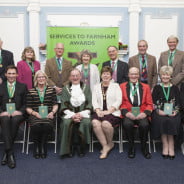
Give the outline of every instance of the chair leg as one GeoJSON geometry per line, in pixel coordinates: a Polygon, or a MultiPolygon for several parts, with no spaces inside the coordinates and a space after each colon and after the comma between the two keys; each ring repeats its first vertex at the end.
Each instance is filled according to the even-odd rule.
{"type": "Polygon", "coordinates": [[[123,152],[122,151],[121,138],[121,123],[119,126],[119,142],[118,140],[119,144],[119,153],[123,152]]]}
{"type": "Polygon", "coordinates": [[[94,139],[93,135],[93,131],[92,130],[91,139],[91,152],[93,152],[94,141],[92,140],[94,139]]]}
{"type": "Polygon", "coordinates": [[[155,145],[156,141],[154,139],[153,142],[153,151],[156,152],[156,146],[155,145]]]}
{"type": "Polygon", "coordinates": [[[28,124],[28,132],[27,141],[26,154],[28,154],[29,145],[30,141],[29,143],[30,135],[30,126],[28,124]]]}
{"type": "Polygon", "coordinates": [[[55,149],[54,153],[58,152],[57,151],[57,130],[58,132],[57,127],[57,115],[56,117],[56,121],[55,134],[55,149]]]}
{"type": "Polygon", "coordinates": [[[22,153],[24,153],[25,146],[26,136],[27,123],[25,121],[24,124],[24,131],[23,140],[22,153]]]}
{"type": "Polygon", "coordinates": [[[151,145],[150,134],[150,130],[148,133],[148,141],[149,151],[151,154],[151,145]]]}

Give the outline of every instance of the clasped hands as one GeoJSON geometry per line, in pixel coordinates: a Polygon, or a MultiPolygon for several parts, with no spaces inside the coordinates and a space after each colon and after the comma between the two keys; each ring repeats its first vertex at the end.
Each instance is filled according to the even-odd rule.
{"type": "MultiPolygon", "coordinates": [[[[161,116],[165,116],[168,114],[165,114],[165,112],[161,110],[158,110],[158,114],[161,116]]],[[[174,112],[170,115],[167,116],[169,116],[173,117],[174,116],[178,113],[176,111],[172,111],[174,112]]]]}
{"type": "Polygon", "coordinates": [[[78,123],[82,120],[83,116],[79,113],[76,113],[71,117],[73,121],[78,123]]]}
{"type": "Polygon", "coordinates": [[[15,116],[22,115],[22,112],[20,111],[15,111],[11,114],[10,115],[7,111],[3,111],[5,112],[0,113],[0,116],[6,116],[10,117],[10,116],[14,117],[15,116]]]}
{"type": "MultiPolygon", "coordinates": [[[[41,119],[41,117],[39,113],[35,111],[33,111],[35,112],[31,114],[33,115],[39,119],[41,119]]],[[[52,119],[54,118],[54,114],[55,113],[51,112],[47,115],[47,118],[52,119]]]]}
{"type": "Polygon", "coordinates": [[[138,116],[134,116],[133,113],[129,112],[128,113],[127,112],[125,116],[130,119],[133,120],[140,120],[145,118],[148,116],[143,112],[141,112],[138,116]]]}
{"type": "Polygon", "coordinates": [[[105,115],[112,114],[107,110],[103,111],[101,110],[97,110],[96,112],[99,118],[100,117],[104,117],[105,115]]]}

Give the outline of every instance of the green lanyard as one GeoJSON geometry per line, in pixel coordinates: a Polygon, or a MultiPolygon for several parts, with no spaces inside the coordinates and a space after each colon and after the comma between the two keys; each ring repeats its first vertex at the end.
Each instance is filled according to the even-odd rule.
{"type": "Polygon", "coordinates": [[[176,50],[173,51],[175,52],[170,53],[169,51],[168,64],[170,66],[171,66],[176,52],[176,50]]]}
{"type": "Polygon", "coordinates": [[[44,90],[42,94],[41,93],[39,89],[40,88],[36,88],[40,99],[41,105],[43,105],[45,95],[46,89],[46,87],[44,87],[44,90]]]}
{"type": "Polygon", "coordinates": [[[170,93],[170,84],[169,84],[167,92],[167,95],[165,89],[162,83],[162,87],[164,94],[164,95],[168,103],[168,101],[170,93]]]}
{"type": "Polygon", "coordinates": [[[0,64],[2,64],[2,56],[0,54],[0,64]]]}
{"type": "Polygon", "coordinates": [[[88,78],[89,73],[90,69],[90,64],[89,64],[87,69],[85,69],[83,63],[82,65],[82,69],[84,76],[84,78],[88,78]]]}
{"type": "Polygon", "coordinates": [[[138,83],[136,84],[134,89],[133,90],[133,85],[134,84],[130,83],[130,87],[132,96],[135,96],[136,93],[138,88],[138,83]]]}
{"type": "Polygon", "coordinates": [[[63,70],[62,69],[62,62],[61,58],[56,58],[56,63],[59,71],[63,70]],[[60,64],[58,60],[61,60],[61,64],[60,64]]]}
{"type": "Polygon", "coordinates": [[[26,61],[26,63],[27,63],[29,67],[32,72],[33,75],[34,73],[34,65],[33,61],[31,66],[30,62],[26,61]]]}
{"type": "Polygon", "coordinates": [[[15,90],[15,86],[16,82],[14,82],[14,85],[13,83],[11,88],[8,84],[8,83],[7,81],[7,86],[9,98],[12,98],[14,95],[15,90]]]}

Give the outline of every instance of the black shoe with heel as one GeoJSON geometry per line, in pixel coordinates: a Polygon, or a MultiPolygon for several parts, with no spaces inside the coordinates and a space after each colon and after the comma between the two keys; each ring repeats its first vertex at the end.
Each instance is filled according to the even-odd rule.
{"type": "Polygon", "coordinates": [[[40,157],[44,159],[47,157],[47,144],[46,143],[42,143],[41,146],[40,157]]]}
{"type": "Polygon", "coordinates": [[[41,158],[40,157],[40,153],[39,144],[38,143],[34,143],[34,145],[33,156],[37,159],[41,158]]]}

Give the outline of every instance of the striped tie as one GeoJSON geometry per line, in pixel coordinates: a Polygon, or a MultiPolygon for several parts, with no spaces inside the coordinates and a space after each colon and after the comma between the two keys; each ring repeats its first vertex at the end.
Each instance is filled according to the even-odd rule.
{"type": "Polygon", "coordinates": [[[142,77],[145,81],[147,78],[147,71],[146,62],[143,54],[142,56],[142,77]]]}

